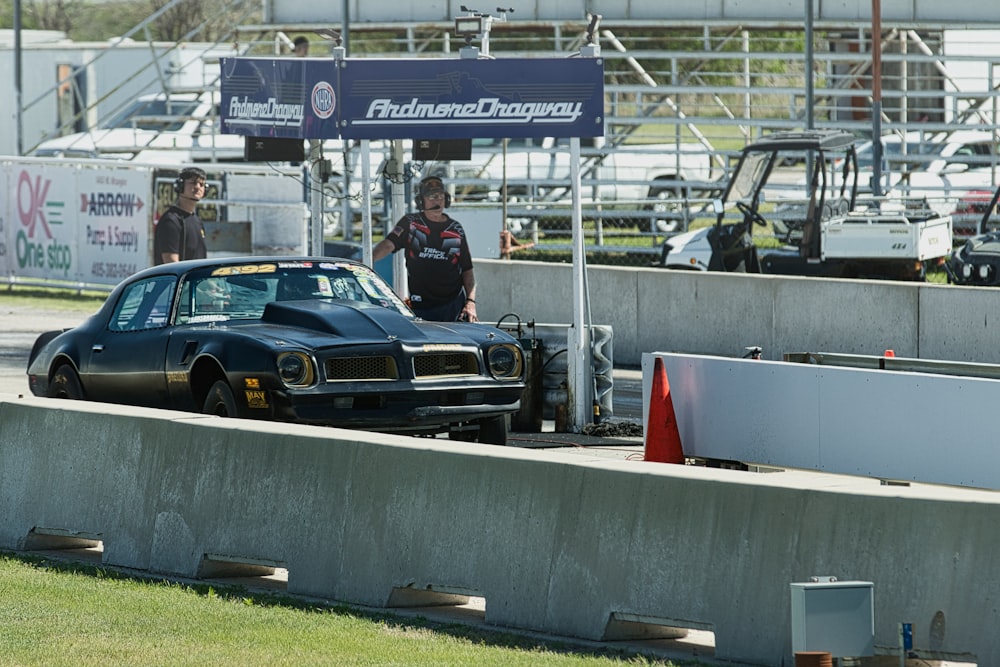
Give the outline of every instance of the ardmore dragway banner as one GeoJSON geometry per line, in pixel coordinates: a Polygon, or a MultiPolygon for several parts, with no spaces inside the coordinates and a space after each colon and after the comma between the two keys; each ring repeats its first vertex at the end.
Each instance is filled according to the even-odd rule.
{"type": "Polygon", "coordinates": [[[222,58],[221,108],[222,132],[247,136],[310,139],[461,139],[481,137],[595,137],[604,135],[604,82],[603,59],[595,58],[429,59],[222,58]]]}

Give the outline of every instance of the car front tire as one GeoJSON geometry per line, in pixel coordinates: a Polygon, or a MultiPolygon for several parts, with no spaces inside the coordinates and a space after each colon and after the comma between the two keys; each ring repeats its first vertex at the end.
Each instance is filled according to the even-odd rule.
{"type": "Polygon", "coordinates": [[[235,418],[239,417],[236,402],[232,391],[228,384],[225,380],[219,380],[213,384],[207,395],[203,406],[202,413],[224,417],[231,417],[235,418]]]}
{"type": "Polygon", "coordinates": [[[62,364],[54,373],[47,389],[46,396],[52,398],[59,398],[75,400],[80,400],[84,399],[84,395],[81,383],[77,374],[71,365],[67,364],[62,364]]]}
{"type": "Polygon", "coordinates": [[[479,423],[479,434],[478,439],[481,444],[488,444],[506,446],[508,437],[509,425],[509,414],[496,417],[483,419],[479,423]]]}

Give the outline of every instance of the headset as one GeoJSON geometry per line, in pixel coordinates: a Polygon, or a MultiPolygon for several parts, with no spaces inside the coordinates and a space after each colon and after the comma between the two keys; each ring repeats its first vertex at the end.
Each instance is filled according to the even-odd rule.
{"type": "Polygon", "coordinates": [[[173,189],[175,193],[181,194],[184,190],[184,183],[191,178],[196,178],[207,179],[207,175],[205,171],[196,167],[187,167],[180,172],[173,184],[173,189]]]}
{"type": "Polygon", "coordinates": [[[439,189],[444,190],[445,194],[445,199],[444,208],[450,207],[452,201],[451,196],[444,188],[442,179],[437,176],[427,176],[419,182],[414,200],[415,206],[418,211],[425,211],[424,202],[424,196],[430,192],[439,189]]]}

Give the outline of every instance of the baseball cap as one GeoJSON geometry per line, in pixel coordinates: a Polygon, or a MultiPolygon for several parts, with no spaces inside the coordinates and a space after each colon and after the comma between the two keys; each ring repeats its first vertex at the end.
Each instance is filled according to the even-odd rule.
{"type": "Polygon", "coordinates": [[[444,192],[445,191],[442,180],[435,176],[431,177],[427,177],[421,181],[419,190],[421,196],[427,196],[434,193],[444,192]]]}

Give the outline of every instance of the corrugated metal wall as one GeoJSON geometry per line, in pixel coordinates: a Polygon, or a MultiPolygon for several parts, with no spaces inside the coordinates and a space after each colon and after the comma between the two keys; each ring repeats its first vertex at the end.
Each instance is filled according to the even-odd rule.
{"type": "MultiPolygon", "coordinates": [[[[660,0],[536,0],[512,3],[516,20],[582,20],[591,12],[610,20],[747,21],[802,21],[805,17],[805,0],[702,0],[698,2],[675,2],[660,0]]],[[[426,22],[449,21],[465,13],[459,0],[426,0],[402,3],[391,0],[333,0],[327,3],[316,3],[311,0],[265,0],[265,15],[270,23],[342,22],[345,6],[351,22],[426,22]]],[[[978,0],[954,0],[948,3],[926,0],[881,0],[881,15],[884,22],[962,26],[981,26],[985,23],[1000,23],[1000,4],[978,0]]],[[[872,0],[812,0],[814,19],[819,22],[862,22],[872,20],[872,0]]],[[[495,14],[495,6],[473,6],[477,10],[495,14]]]]}

